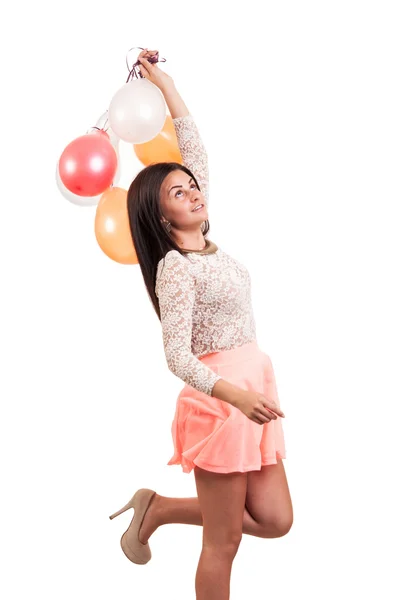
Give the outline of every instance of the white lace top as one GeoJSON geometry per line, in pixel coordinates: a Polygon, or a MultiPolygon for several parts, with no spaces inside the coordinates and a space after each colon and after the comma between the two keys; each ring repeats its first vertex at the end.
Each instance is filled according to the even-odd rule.
{"type": "MultiPolygon", "coordinates": [[[[221,377],[197,358],[209,353],[235,348],[256,339],[256,328],[252,310],[250,276],[248,270],[219,247],[215,252],[208,254],[187,253],[183,255],[175,249],[171,250],[158,262],[155,292],[159,300],[164,349],[169,369],[187,384],[211,396],[213,386],[221,377]]],[[[207,155],[192,115],[173,119],[180,151],[184,163],[194,174],[209,206],[208,189],[208,168],[207,155]]]]}

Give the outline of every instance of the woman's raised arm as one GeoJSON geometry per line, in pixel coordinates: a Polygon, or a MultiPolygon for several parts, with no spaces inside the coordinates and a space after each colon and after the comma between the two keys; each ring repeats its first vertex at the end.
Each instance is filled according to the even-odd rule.
{"type": "Polygon", "coordinates": [[[192,171],[195,176],[204,195],[208,207],[209,203],[209,182],[208,159],[207,153],[196,124],[193,118],[177,90],[172,79],[171,81],[166,81],[161,90],[164,96],[170,112],[176,132],[178,145],[184,165],[192,171]]]}
{"type": "Polygon", "coordinates": [[[158,67],[156,63],[152,64],[147,60],[146,56],[151,56],[158,51],[142,51],[138,57],[141,63],[140,71],[144,77],[148,79],[158,87],[162,93],[170,112],[177,136],[177,140],[183,163],[188,168],[192,171],[195,176],[204,195],[208,207],[209,202],[209,185],[208,156],[204,145],[195,122],[187,107],[175,86],[173,79],[158,67]]]}

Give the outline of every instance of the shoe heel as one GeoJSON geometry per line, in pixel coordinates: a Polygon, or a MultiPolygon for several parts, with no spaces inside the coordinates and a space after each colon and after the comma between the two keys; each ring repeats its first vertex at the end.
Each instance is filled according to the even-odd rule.
{"type": "Polygon", "coordinates": [[[113,520],[112,519],[121,514],[127,510],[133,507],[134,507],[134,500],[135,496],[133,496],[128,503],[119,510],[109,516],[109,519],[113,520]]]}

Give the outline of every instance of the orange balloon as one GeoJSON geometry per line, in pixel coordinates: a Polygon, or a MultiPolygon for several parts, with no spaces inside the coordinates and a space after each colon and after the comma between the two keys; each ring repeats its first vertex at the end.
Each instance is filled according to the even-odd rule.
{"type": "Polygon", "coordinates": [[[161,131],[156,137],[149,141],[141,144],[133,144],[136,155],[141,162],[146,166],[152,163],[165,162],[177,162],[181,164],[183,161],[179,149],[173,121],[170,115],[166,115],[166,119],[163,127],[161,131]]]}
{"type": "Polygon", "coordinates": [[[138,260],[132,239],[129,223],[127,207],[127,190],[119,187],[110,187],[102,195],[97,206],[95,220],[95,235],[98,243],[103,252],[110,258],[115,261],[122,264],[138,264],[138,260]]]}

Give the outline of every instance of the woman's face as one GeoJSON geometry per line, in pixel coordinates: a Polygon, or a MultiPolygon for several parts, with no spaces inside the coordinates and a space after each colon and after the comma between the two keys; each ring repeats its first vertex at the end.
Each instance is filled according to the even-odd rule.
{"type": "Polygon", "coordinates": [[[207,209],[204,196],[197,187],[194,180],[182,170],[173,170],[163,181],[160,192],[160,205],[162,214],[165,220],[169,221],[174,228],[189,229],[199,227],[208,218],[207,209]],[[203,203],[203,208],[197,211],[192,212],[195,207],[203,203]]]}

